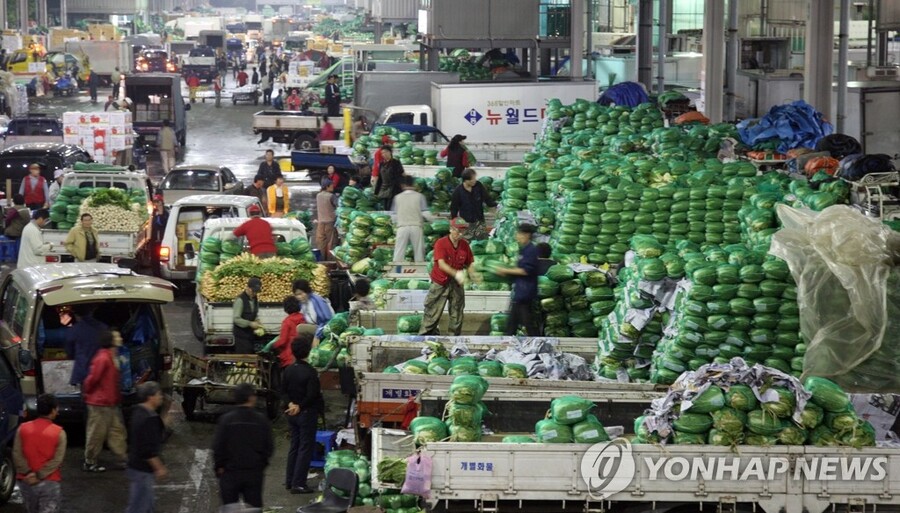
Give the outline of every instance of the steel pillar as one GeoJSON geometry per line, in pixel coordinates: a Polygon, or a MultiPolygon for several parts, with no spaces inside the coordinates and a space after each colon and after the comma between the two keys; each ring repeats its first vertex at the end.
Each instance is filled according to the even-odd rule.
{"type": "Polygon", "coordinates": [[[570,75],[572,79],[582,79],[584,75],[583,70],[584,43],[585,37],[585,0],[571,0],[570,5],[570,19],[571,25],[570,32],[571,36],[570,41],[570,75]]]}
{"type": "Polygon", "coordinates": [[[658,26],[658,33],[657,78],[657,94],[662,94],[665,90],[665,63],[668,39],[667,37],[668,31],[668,2],[664,0],[659,1],[658,26]]]}
{"type": "Polygon", "coordinates": [[[723,96],[721,92],[724,88],[724,43],[725,33],[724,29],[725,7],[721,0],[705,0],[704,10],[703,39],[703,53],[701,86],[702,110],[711,123],[719,123],[723,121],[723,96]]]}
{"type": "Polygon", "coordinates": [[[24,35],[28,34],[30,17],[29,12],[29,5],[28,0],[18,0],[18,10],[19,28],[22,34],[24,35]]]}
{"type": "Polygon", "coordinates": [[[724,120],[730,122],[735,120],[736,114],[736,79],[738,64],[739,41],[738,40],[738,4],[739,0],[728,0],[728,15],[727,19],[728,27],[726,37],[725,62],[725,79],[724,120]]]}
{"type": "Polygon", "coordinates": [[[838,85],[837,98],[836,127],[837,133],[844,133],[845,128],[847,87],[848,77],[848,59],[850,11],[850,0],[840,0],[839,50],[838,59],[838,85]]]}
{"type": "Polygon", "coordinates": [[[60,0],[60,17],[61,27],[65,29],[68,28],[67,17],[67,0],[60,0]]]}
{"type": "Polygon", "coordinates": [[[637,46],[637,79],[639,83],[643,84],[648,91],[652,91],[652,58],[653,42],[652,38],[653,20],[653,0],[639,0],[638,19],[638,27],[636,44],[637,46]]]}
{"type": "Polygon", "coordinates": [[[806,43],[804,77],[804,101],[822,113],[826,119],[831,119],[831,103],[833,68],[834,0],[817,0],[809,2],[809,14],[806,26],[806,43]]]}

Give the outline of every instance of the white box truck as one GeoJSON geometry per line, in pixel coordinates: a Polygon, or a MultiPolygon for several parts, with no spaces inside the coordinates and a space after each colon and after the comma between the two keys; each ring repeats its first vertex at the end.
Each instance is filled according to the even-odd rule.
{"type": "Polygon", "coordinates": [[[65,51],[78,57],[87,56],[91,70],[100,76],[103,80],[108,81],[117,66],[122,73],[130,73],[134,62],[133,48],[131,43],[126,41],[111,41],[90,40],[86,41],[65,42],[65,51]]]}
{"type": "Polygon", "coordinates": [[[456,134],[466,135],[468,141],[480,143],[533,143],[537,135],[541,130],[546,113],[546,101],[557,97],[566,105],[578,99],[596,100],[599,96],[597,82],[590,81],[546,82],[479,84],[431,84],[431,105],[399,105],[386,108],[375,124],[404,124],[433,125],[449,136],[456,134]]]}

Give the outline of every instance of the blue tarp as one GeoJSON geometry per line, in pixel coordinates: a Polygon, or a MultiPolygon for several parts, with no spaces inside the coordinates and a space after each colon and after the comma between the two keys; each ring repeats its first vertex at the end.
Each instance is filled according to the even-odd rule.
{"type": "Polygon", "coordinates": [[[833,132],[833,126],[823,119],[822,114],[803,101],[796,101],[790,104],[775,106],[762,118],[747,119],[737,124],[737,129],[742,142],[748,146],[753,147],[761,143],[774,139],[780,140],[777,150],[782,153],[797,148],[815,148],[819,140],[833,132]]]}
{"type": "Polygon", "coordinates": [[[634,107],[643,103],[646,103],[650,101],[648,96],[642,85],[634,82],[624,82],[613,86],[606,90],[600,97],[597,102],[601,105],[607,106],[613,104],[620,106],[634,107]]]}

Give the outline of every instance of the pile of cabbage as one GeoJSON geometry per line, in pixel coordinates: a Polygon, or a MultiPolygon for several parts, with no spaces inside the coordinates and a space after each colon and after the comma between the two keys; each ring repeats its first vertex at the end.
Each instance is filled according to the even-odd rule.
{"type": "Polygon", "coordinates": [[[666,302],[676,287],[677,281],[684,276],[684,267],[680,258],[665,249],[653,236],[637,235],[632,239],[629,262],[617,275],[618,282],[612,304],[614,313],[601,320],[600,335],[595,370],[602,378],[620,381],[648,381],[651,377],[651,360],[670,318],[671,305],[666,302]]]}
{"type": "Polygon", "coordinates": [[[681,375],[670,388],[665,400],[656,402],[646,414],[635,420],[635,443],[664,443],[729,446],[740,444],[762,446],[807,444],[828,447],[846,446],[857,448],[875,445],[875,431],[871,424],[858,417],[847,394],[836,384],[824,378],[810,377],[802,385],[797,379],[778,370],[757,364],[749,367],[741,358],[735,358],[728,363],[708,365],[681,375]]]}
{"type": "Polygon", "coordinates": [[[702,246],[684,241],[678,245],[678,256],[683,259],[687,279],[679,285],[675,299],[675,309],[663,339],[654,355],[651,379],[656,383],[671,384],[683,371],[696,369],[707,363],[726,363],[738,355],[751,365],[759,363],[797,377],[802,374],[806,346],[800,336],[800,324],[797,290],[787,265],[784,261],[739,244],[723,246],[708,245],[702,246]]]}
{"type": "Polygon", "coordinates": [[[481,440],[483,418],[490,413],[482,400],[489,386],[487,381],[480,376],[466,375],[460,375],[455,378],[449,389],[449,400],[444,411],[443,418],[431,417],[416,417],[411,423],[409,428],[417,445],[424,445],[428,443],[448,440],[452,442],[477,442],[481,440]]]}
{"type": "Polygon", "coordinates": [[[544,316],[544,335],[558,337],[595,337],[602,322],[615,306],[614,296],[609,276],[606,272],[598,270],[576,273],[568,264],[558,264],[551,267],[544,276],[538,277],[538,295],[540,299],[540,307],[544,316]]]}
{"type": "Polygon", "coordinates": [[[357,157],[369,158],[374,151],[386,144],[393,146],[393,158],[398,159],[402,165],[437,165],[441,162],[438,155],[438,151],[416,147],[411,134],[407,132],[402,132],[393,127],[385,126],[379,126],[374,129],[373,134],[360,136],[353,144],[353,155],[357,157]]]}

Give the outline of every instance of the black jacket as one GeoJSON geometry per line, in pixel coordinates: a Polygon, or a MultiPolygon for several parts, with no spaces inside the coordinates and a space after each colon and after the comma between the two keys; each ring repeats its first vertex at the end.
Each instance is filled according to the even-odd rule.
{"type": "Polygon", "coordinates": [[[401,192],[401,181],[405,171],[401,163],[397,160],[392,158],[390,161],[384,162],[380,165],[378,181],[375,187],[375,196],[383,199],[392,198],[401,192]]]}
{"type": "Polygon", "coordinates": [[[284,369],[282,381],[282,395],[286,402],[292,402],[300,406],[301,411],[313,410],[319,413],[324,412],[324,403],[317,371],[304,360],[293,364],[284,369]]]}
{"type": "Polygon", "coordinates": [[[260,163],[257,174],[263,177],[264,181],[264,185],[266,188],[274,184],[277,177],[282,174],[278,162],[274,160],[270,166],[265,160],[260,163]]]}
{"type": "Polygon", "coordinates": [[[453,191],[451,198],[450,212],[451,218],[461,217],[468,222],[472,223],[485,220],[484,213],[484,205],[494,208],[497,204],[485,188],[481,182],[476,182],[471,192],[465,189],[465,186],[461,184],[453,191]]]}
{"type": "Polygon", "coordinates": [[[132,469],[143,472],[152,473],[153,469],[147,460],[160,456],[164,431],[164,425],[158,414],[150,411],[142,405],[136,405],[132,410],[132,415],[130,421],[130,430],[127,466],[132,469]]]}
{"type": "Polygon", "coordinates": [[[257,470],[261,472],[268,464],[274,450],[274,445],[271,425],[263,414],[251,408],[240,406],[228,412],[219,419],[216,429],[213,445],[214,464],[216,469],[234,470],[257,470]]]}

